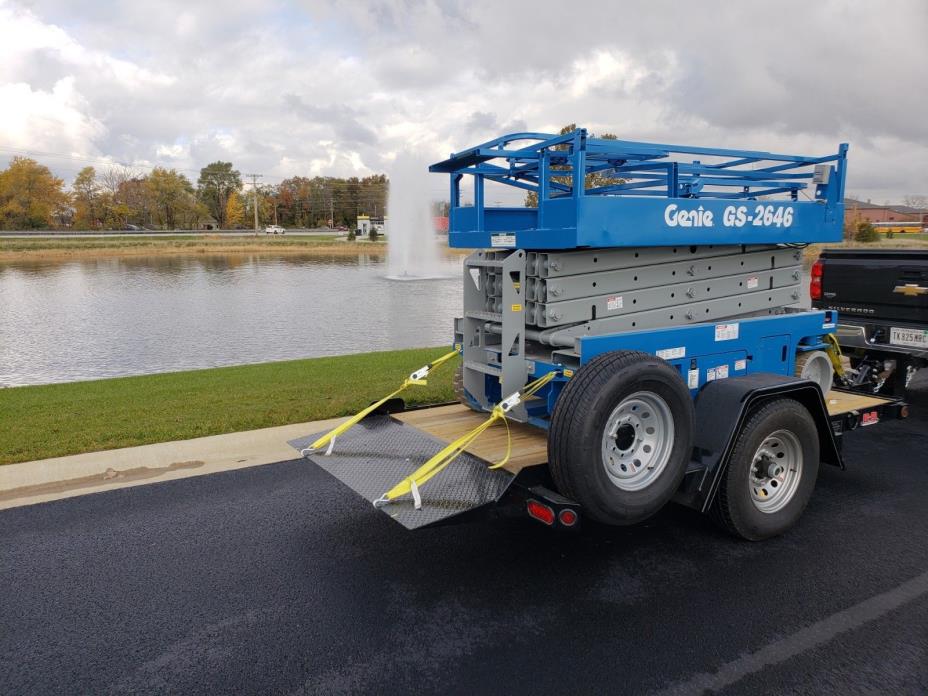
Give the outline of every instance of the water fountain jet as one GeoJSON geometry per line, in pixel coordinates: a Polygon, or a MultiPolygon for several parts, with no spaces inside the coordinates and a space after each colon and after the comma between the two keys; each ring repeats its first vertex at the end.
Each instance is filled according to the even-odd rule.
{"type": "Polygon", "coordinates": [[[428,171],[426,161],[406,151],[399,153],[390,172],[386,227],[388,247],[387,260],[388,278],[396,280],[416,280],[448,277],[441,261],[430,208],[428,171]]]}

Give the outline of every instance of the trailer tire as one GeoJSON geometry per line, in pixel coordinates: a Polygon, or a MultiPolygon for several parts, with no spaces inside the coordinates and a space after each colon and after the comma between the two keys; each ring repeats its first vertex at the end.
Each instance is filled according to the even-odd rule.
{"type": "Polygon", "coordinates": [[[649,354],[635,351],[615,351],[598,356],[578,370],[565,386],[556,403],[548,435],[548,456],[551,475],[560,492],[581,504],[588,517],[607,524],[624,525],[637,523],[653,515],[668,502],[679,486],[691,455],[694,424],[694,409],[689,390],[677,370],[661,359],[649,354]]]}
{"type": "Polygon", "coordinates": [[[813,491],[819,470],[820,448],[819,436],[814,420],[806,407],[793,399],[781,398],[761,404],[749,415],[736,440],[712,510],[712,516],[723,528],[735,536],[754,541],[765,539],[782,534],[796,523],[807,505],[813,491]]]}

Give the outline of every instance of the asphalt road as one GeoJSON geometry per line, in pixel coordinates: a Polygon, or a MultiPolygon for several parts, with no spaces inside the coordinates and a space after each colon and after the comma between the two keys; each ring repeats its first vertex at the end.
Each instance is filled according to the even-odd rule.
{"type": "Polygon", "coordinates": [[[679,693],[774,694],[927,693],[928,680],[928,416],[852,432],[846,441],[848,471],[824,468],[809,508],[798,527],[784,537],[761,543],[739,542],[717,531],[706,517],[673,506],[640,528],[614,529],[587,525],[580,535],[556,536],[535,522],[503,521],[407,532],[313,467],[298,461],[115,491],[0,512],[0,691],[6,694],[87,693],[679,693]]]}

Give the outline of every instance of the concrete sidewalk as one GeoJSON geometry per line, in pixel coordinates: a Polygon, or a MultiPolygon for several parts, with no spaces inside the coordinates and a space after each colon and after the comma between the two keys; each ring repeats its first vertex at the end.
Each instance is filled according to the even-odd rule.
{"type": "Polygon", "coordinates": [[[346,419],[338,418],[255,430],[47,459],[0,466],[0,510],[114,489],[214,473],[294,459],[299,454],[286,443],[290,440],[329,429],[346,419]]]}

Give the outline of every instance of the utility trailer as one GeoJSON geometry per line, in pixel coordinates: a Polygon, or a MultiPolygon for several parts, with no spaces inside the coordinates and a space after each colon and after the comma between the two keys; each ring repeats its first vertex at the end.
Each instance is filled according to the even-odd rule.
{"type": "Polygon", "coordinates": [[[476,249],[463,263],[463,315],[454,323],[454,347],[462,358],[454,379],[460,404],[403,413],[396,408],[398,393],[423,382],[436,364],[413,373],[401,388],[335,430],[290,443],[408,529],[445,523],[491,512],[519,511],[552,526],[576,529],[582,516],[616,526],[641,522],[673,500],[713,515],[726,529],[743,538],[760,539],[782,533],[798,520],[813,490],[820,461],[843,468],[839,442],[846,430],[908,415],[904,402],[832,389],[833,367],[841,368],[834,335],[836,311],[801,310],[802,248],[808,243],[841,240],[847,145],[823,157],[594,139],[581,128],[565,134],[516,133],[464,150],[429,168],[451,176],[449,245],[476,249]],[[502,185],[530,191],[535,207],[487,207],[486,187],[502,185]],[[464,177],[470,177],[471,201],[462,196],[464,177]]]}

